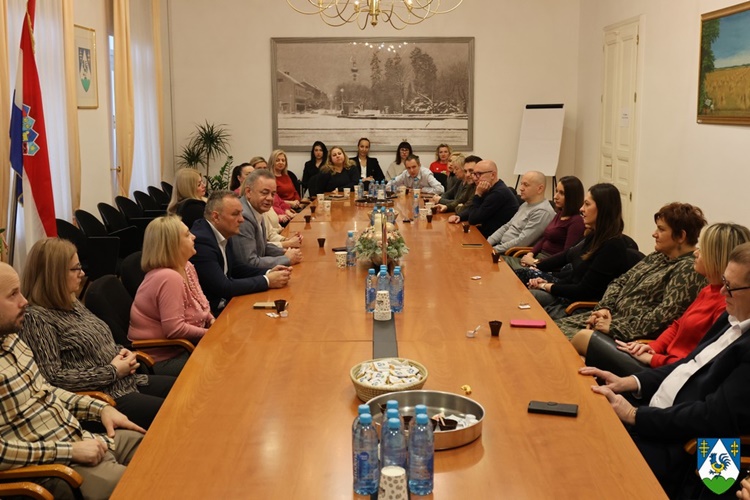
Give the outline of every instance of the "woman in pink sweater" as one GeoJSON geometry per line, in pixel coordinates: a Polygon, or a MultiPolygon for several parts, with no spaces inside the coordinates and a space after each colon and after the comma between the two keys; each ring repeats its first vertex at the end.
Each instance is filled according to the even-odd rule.
{"type": "Polygon", "coordinates": [[[696,299],[685,311],[681,317],[676,320],[651,343],[630,342],[626,343],[596,332],[586,337],[582,331],[572,339],[573,346],[584,349],[587,366],[596,366],[622,376],[630,375],[646,369],[673,363],[686,357],[698,344],[704,335],[726,308],[725,299],[721,293],[723,273],[728,261],[729,255],[735,246],[750,241],[750,230],[743,226],[729,223],[718,223],[710,226],[701,234],[698,247],[695,251],[694,267],[696,272],[706,277],[710,283],[700,291],[696,299]]]}
{"type": "MultiPolygon", "coordinates": [[[[131,310],[128,336],[130,340],[164,339],[183,338],[195,343],[201,339],[214,320],[207,300],[200,287],[195,269],[188,259],[195,254],[193,235],[179,217],[166,216],[157,218],[148,225],[145,232],[141,265],[146,275],[136,294],[131,310]]],[[[154,373],[177,376],[190,355],[180,348],[148,349],[156,361],[154,373]]]]}

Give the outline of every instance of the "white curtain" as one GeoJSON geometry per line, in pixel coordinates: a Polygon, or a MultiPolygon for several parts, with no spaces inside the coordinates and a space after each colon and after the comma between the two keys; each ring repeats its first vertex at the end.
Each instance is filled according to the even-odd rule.
{"type": "Polygon", "coordinates": [[[161,162],[160,129],[158,117],[160,106],[158,100],[157,77],[156,79],[157,65],[154,47],[153,11],[151,2],[141,1],[130,1],[129,5],[130,17],[130,37],[131,47],[134,118],[134,140],[133,165],[129,193],[135,190],[146,191],[148,185],[159,186],[161,179],[161,162]]]}
{"type": "MultiPolygon", "coordinates": [[[[56,218],[72,220],[72,207],[69,177],[69,160],[64,60],[63,15],[61,2],[57,0],[37,0],[34,28],[35,54],[43,100],[51,173],[54,195],[56,218]]],[[[7,0],[8,42],[8,60],[12,95],[17,70],[21,29],[26,9],[26,0],[7,0]]],[[[25,254],[25,244],[23,230],[23,215],[20,209],[16,229],[16,258],[13,266],[20,268],[25,254]]],[[[7,125],[0,125],[7,130],[7,125]]]]}

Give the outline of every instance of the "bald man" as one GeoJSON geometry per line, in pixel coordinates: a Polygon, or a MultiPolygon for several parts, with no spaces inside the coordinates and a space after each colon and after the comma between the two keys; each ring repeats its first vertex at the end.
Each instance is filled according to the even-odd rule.
{"type": "Polygon", "coordinates": [[[554,217],[555,211],[544,195],[546,187],[546,177],[539,171],[530,171],[523,175],[520,184],[519,193],[523,202],[511,220],[502,226],[487,239],[489,243],[497,253],[503,253],[510,248],[518,246],[533,246],[541,236],[547,226],[554,217]]]}
{"type": "MultiPolygon", "coordinates": [[[[84,498],[109,498],[138,446],[145,431],[113,407],[91,397],[78,395],[52,386],[43,378],[28,346],[15,333],[21,328],[28,303],[20,291],[20,282],[17,274],[9,265],[0,262],[0,395],[0,414],[3,418],[0,424],[0,471],[31,465],[60,463],[73,467],[84,479],[81,489],[84,498]],[[92,434],[82,428],[79,419],[101,421],[107,434],[92,434]]],[[[58,479],[39,479],[35,481],[49,490],[56,499],[76,498],[65,482],[58,479]]]]}
{"type": "Polygon", "coordinates": [[[476,187],[470,208],[464,210],[460,214],[449,217],[449,222],[454,223],[466,221],[473,225],[481,225],[480,230],[486,239],[514,216],[519,206],[516,196],[498,176],[496,162],[489,160],[477,162],[474,169],[473,176],[476,187]]]}

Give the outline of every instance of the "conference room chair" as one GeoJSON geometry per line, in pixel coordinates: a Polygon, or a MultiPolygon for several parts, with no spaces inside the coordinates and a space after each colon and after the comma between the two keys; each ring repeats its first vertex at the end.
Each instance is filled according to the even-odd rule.
{"type": "Polygon", "coordinates": [[[56,219],[58,237],[72,242],[76,247],[80,262],[89,282],[105,275],[118,273],[119,269],[119,256],[120,238],[112,236],[105,236],[87,237],[79,228],[67,221],[60,219],[56,219]]]}
{"type": "Polygon", "coordinates": [[[447,185],[448,177],[445,172],[440,172],[438,173],[434,173],[433,175],[435,179],[439,181],[445,190],[447,190],[447,185]]]}
{"type": "Polygon", "coordinates": [[[159,216],[164,215],[162,211],[144,211],[135,201],[123,196],[116,196],[115,199],[116,205],[121,212],[125,216],[128,221],[141,218],[150,218],[152,219],[159,216]]]}
{"type": "Polygon", "coordinates": [[[161,207],[152,197],[151,195],[145,192],[136,190],[133,194],[135,199],[137,203],[145,213],[146,211],[157,213],[155,212],[159,212],[161,216],[166,213],[166,209],[161,207]]]}
{"type": "Polygon", "coordinates": [[[146,276],[141,267],[141,260],[142,252],[138,251],[126,257],[123,261],[121,267],[121,281],[131,297],[134,299],[138,288],[146,276]]]}
{"type": "Polygon", "coordinates": [[[0,498],[13,497],[17,496],[43,500],[54,500],[53,496],[47,489],[30,481],[34,479],[55,478],[65,481],[70,487],[76,499],[84,499],[79,489],[83,482],[82,476],[72,468],[61,464],[49,464],[47,465],[34,465],[0,471],[0,498]]]}
{"type": "Polygon", "coordinates": [[[97,280],[90,285],[84,298],[85,306],[95,315],[108,325],[116,343],[135,351],[138,360],[147,370],[151,371],[154,364],[154,359],[142,350],[160,347],[181,347],[191,354],[195,348],[192,343],[184,339],[159,339],[130,341],[127,337],[130,319],[130,312],[133,300],[122,282],[115,275],[108,275],[97,280]]]}
{"type": "Polygon", "coordinates": [[[173,187],[170,183],[163,181],[161,181],[162,190],[171,198],[173,189],[173,187]]]}
{"type": "Polygon", "coordinates": [[[123,258],[132,253],[138,251],[142,248],[143,240],[143,236],[136,227],[132,226],[110,232],[108,232],[106,226],[97,218],[93,214],[81,209],[79,209],[74,212],[77,223],[80,228],[87,237],[94,237],[111,236],[120,238],[119,256],[123,258]]]}
{"type": "Polygon", "coordinates": [[[171,197],[162,190],[155,186],[148,186],[147,190],[149,194],[157,204],[160,209],[166,210],[169,203],[171,197]]]}

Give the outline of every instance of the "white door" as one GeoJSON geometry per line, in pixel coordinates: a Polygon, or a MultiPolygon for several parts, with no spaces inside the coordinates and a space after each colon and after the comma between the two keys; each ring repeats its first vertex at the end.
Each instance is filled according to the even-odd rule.
{"type": "Polygon", "coordinates": [[[632,231],[631,221],[632,203],[632,188],[634,184],[636,127],[635,113],[637,100],[636,87],[638,68],[639,20],[633,20],[605,28],[603,49],[604,55],[604,71],[602,101],[601,148],[599,174],[600,181],[613,183],[621,193],[625,231],[632,231]]]}

